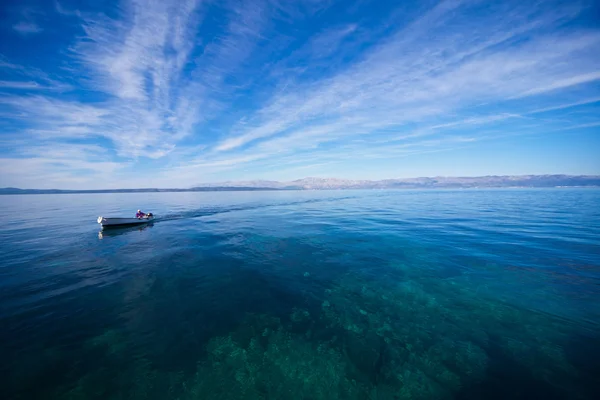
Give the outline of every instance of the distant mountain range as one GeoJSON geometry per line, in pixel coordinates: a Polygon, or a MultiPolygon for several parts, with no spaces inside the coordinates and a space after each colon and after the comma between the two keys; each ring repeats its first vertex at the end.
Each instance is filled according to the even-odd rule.
{"type": "Polygon", "coordinates": [[[546,187],[600,187],[600,176],[596,175],[522,175],[520,176],[449,177],[433,177],[398,179],[389,179],[376,181],[364,180],[349,180],[330,178],[308,178],[287,182],[267,181],[261,180],[237,182],[229,182],[197,185],[196,187],[186,189],[170,188],[160,189],[156,188],[138,189],[75,190],[41,189],[0,188],[0,194],[49,194],[72,193],[137,193],[160,192],[233,191],[290,190],[330,190],[353,189],[426,189],[459,188],[473,188],[546,187]]]}
{"type": "MultiPolygon", "coordinates": [[[[397,179],[389,179],[376,181],[366,180],[349,180],[330,178],[306,178],[289,182],[261,181],[226,182],[217,184],[220,187],[234,187],[285,189],[309,190],[346,189],[393,189],[408,188],[412,189],[419,188],[470,188],[515,187],[561,187],[600,186],[600,176],[546,175],[522,175],[520,176],[494,176],[472,177],[432,177],[397,179]]],[[[197,185],[198,188],[204,188],[216,185],[207,184],[197,185]]]]}

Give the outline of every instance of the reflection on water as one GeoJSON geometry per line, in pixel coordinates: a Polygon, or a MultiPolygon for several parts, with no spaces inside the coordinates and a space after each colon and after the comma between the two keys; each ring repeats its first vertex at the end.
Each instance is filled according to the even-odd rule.
{"type": "Polygon", "coordinates": [[[134,232],[140,232],[148,228],[153,227],[153,222],[150,223],[128,227],[103,227],[98,233],[98,238],[101,240],[110,237],[114,237],[134,232]]]}

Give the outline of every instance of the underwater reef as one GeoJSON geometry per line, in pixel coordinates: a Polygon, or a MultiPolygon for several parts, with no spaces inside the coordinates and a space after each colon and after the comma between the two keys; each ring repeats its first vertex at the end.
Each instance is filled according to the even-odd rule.
{"type": "Polygon", "coordinates": [[[251,315],[230,335],[213,338],[207,345],[207,357],[201,363],[185,398],[246,399],[273,398],[325,399],[453,399],[466,387],[481,384],[492,361],[487,349],[493,348],[531,372],[532,377],[573,398],[582,398],[577,391],[577,374],[560,347],[560,341],[567,338],[558,325],[545,315],[517,309],[509,305],[476,300],[473,293],[463,289],[454,281],[442,281],[427,288],[415,281],[398,282],[385,287],[370,285],[352,275],[347,275],[334,289],[327,289],[319,311],[295,309],[287,320],[282,321],[267,315],[251,315]]]}
{"type": "MultiPolygon", "coordinates": [[[[211,331],[199,329],[203,318],[192,320],[194,314],[180,307],[175,311],[164,311],[160,325],[145,325],[144,317],[132,312],[133,319],[129,328],[111,329],[87,340],[70,355],[78,363],[66,367],[67,375],[60,378],[60,384],[42,392],[45,398],[78,399],[311,399],[376,399],[405,400],[489,398],[490,390],[501,389],[496,398],[527,398],[520,384],[533,382],[556,399],[587,399],[591,396],[581,390],[581,377],[563,350],[571,334],[569,325],[551,315],[518,307],[510,303],[484,296],[479,284],[463,273],[440,279],[401,261],[386,266],[390,274],[386,280],[356,271],[347,271],[320,292],[299,293],[303,300],[284,313],[279,309],[271,314],[264,305],[259,311],[244,311],[239,318],[211,331]],[[490,383],[490,373],[513,369],[515,376],[506,375],[506,380],[490,383]],[[137,346],[149,346],[155,341],[164,345],[155,351],[138,351],[137,346]],[[143,331],[152,331],[154,341],[144,342],[143,331]],[[187,350],[189,361],[184,368],[178,361],[187,350]],[[167,313],[175,313],[172,326],[167,313]],[[523,381],[513,380],[524,374],[523,381]]],[[[60,349],[48,349],[40,358],[39,363],[52,366],[62,358],[60,349]]],[[[159,303],[149,296],[143,300],[147,315],[156,314],[159,303]]],[[[173,301],[184,303],[174,286],[167,289],[173,301]]],[[[298,273],[298,279],[311,280],[312,273],[298,273]]]]}

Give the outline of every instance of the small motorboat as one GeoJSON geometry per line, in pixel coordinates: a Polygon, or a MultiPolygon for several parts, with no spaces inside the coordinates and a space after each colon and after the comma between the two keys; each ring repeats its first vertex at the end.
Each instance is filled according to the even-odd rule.
{"type": "Polygon", "coordinates": [[[119,227],[136,225],[143,224],[153,221],[154,217],[152,213],[148,213],[143,217],[137,218],[123,218],[105,217],[101,217],[103,216],[98,217],[97,222],[103,226],[101,227],[119,227]]]}

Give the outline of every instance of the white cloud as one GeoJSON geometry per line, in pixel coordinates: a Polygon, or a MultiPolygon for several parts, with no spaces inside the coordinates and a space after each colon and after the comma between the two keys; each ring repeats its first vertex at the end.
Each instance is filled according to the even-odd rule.
{"type": "Polygon", "coordinates": [[[420,123],[426,119],[446,117],[484,101],[502,101],[518,95],[522,96],[596,79],[596,54],[600,54],[600,35],[593,33],[561,35],[532,35],[534,39],[506,46],[502,44],[522,34],[551,25],[556,21],[571,16],[574,11],[570,6],[530,18],[523,6],[517,4],[512,11],[497,16],[493,6],[488,14],[475,20],[468,20],[463,13],[455,12],[456,8],[464,6],[461,2],[445,2],[365,54],[362,60],[349,68],[341,69],[338,74],[305,84],[289,84],[285,92],[279,93],[249,121],[233,130],[235,134],[222,140],[215,148],[219,151],[236,150],[276,135],[286,135],[298,131],[309,131],[315,127],[320,127],[322,135],[310,137],[313,145],[339,135],[341,125],[345,135],[360,134],[378,129],[392,129],[407,123],[420,123]],[[344,126],[349,118],[355,121],[344,126]]]}
{"type": "Polygon", "coordinates": [[[600,102],[600,97],[593,97],[595,98],[590,98],[575,102],[572,103],[562,104],[555,106],[541,108],[530,111],[526,114],[534,114],[565,109],[576,107],[578,106],[592,104],[600,102]]]}
{"type": "MultiPolygon", "coordinates": [[[[227,10],[228,22],[223,32],[199,48],[199,33],[205,5],[198,0],[181,1],[175,4],[156,0],[131,0],[125,4],[117,18],[110,18],[105,15],[65,10],[58,2],[57,9],[60,15],[80,16],[85,35],[70,47],[70,55],[77,63],[69,67],[72,74],[81,77],[80,82],[88,88],[105,95],[103,101],[85,102],[55,96],[10,94],[0,98],[1,112],[19,125],[29,125],[22,133],[31,137],[43,139],[47,146],[54,146],[47,140],[83,139],[88,141],[101,136],[110,141],[119,157],[134,159],[141,157],[163,158],[176,149],[176,144],[190,136],[196,124],[209,120],[226,107],[228,98],[238,88],[223,82],[241,69],[245,60],[252,55],[254,43],[265,38],[260,32],[268,21],[263,4],[252,1],[237,3],[227,10]]],[[[0,82],[0,90],[41,90],[57,83],[47,75],[42,76],[34,68],[24,68],[2,58],[0,67],[10,69],[15,76],[36,77],[33,81],[13,79],[0,82]]]]}
{"type": "Polygon", "coordinates": [[[89,132],[100,127],[103,123],[102,117],[107,116],[108,111],[93,105],[64,101],[37,95],[32,96],[7,96],[0,98],[0,103],[19,111],[19,114],[15,114],[15,117],[24,121],[35,121],[35,125],[34,129],[42,129],[50,134],[54,136],[69,136],[69,132],[65,132],[70,128],[80,126],[89,132]]]}
{"type": "Polygon", "coordinates": [[[600,125],[600,121],[596,121],[594,122],[579,124],[570,126],[557,130],[570,130],[581,129],[599,127],[600,125]]]}
{"type": "Polygon", "coordinates": [[[67,16],[76,16],[80,17],[81,13],[77,10],[73,10],[66,7],[65,7],[63,3],[58,1],[59,0],[55,0],[54,4],[56,12],[62,15],[67,16]]]}
{"type": "Polygon", "coordinates": [[[40,90],[67,91],[73,88],[70,84],[60,80],[36,68],[28,67],[10,62],[0,55],[0,67],[5,78],[13,78],[0,81],[0,90],[5,89],[40,90]]]}
{"type": "Polygon", "coordinates": [[[27,35],[36,34],[42,32],[43,28],[36,23],[35,19],[42,14],[39,9],[31,7],[24,7],[20,8],[18,12],[20,21],[14,24],[12,27],[15,31],[22,35],[27,35]]]}
{"type": "Polygon", "coordinates": [[[55,188],[59,185],[70,184],[72,188],[76,188],[83,184],[88,187],[95,182],[98,188],[103,187],[114,187],[114,182],[110,181],[118,175],[118,171],[123,168],[123,164],[106,160],[106,149],[100,146],[88,145],[77,145],[65,143],[61,146],[46,147],[43,142],[33,142],[19,148],[18,152],[11,157],[0,157],[0,169],[3,173],[3,185],[27,188],[55,188]],[[76,176],[73,172],[77,172],[76,176]]]}
{"type": "Polygon", "coordinates": [[[4,81],[0,81],[0,90],[5,89],[30,90],[64,90],[70,88],[70,86],[63,84],[45,84],[34,81],[6,81],[2,80],[4,81]]]}
{"type": "Polygon", "coordinates": [[[25,21],[21,21],[13,25],[13,29],[19,33],[25,35],[38,33],[44,30],[38,25],[34,22],[25,21]]]}
{"type": "MultiPolygon", "coordinates": [[[[177,95],[189,84],[182,76],[183,68],[190,62],[189,55],[194,46],[195,32],[198,26],[198,1],[187,1],[172,5],[161,1],[136,1],[129,3],[119,20],[111,19],[103,15],[77,14],[82,15],[85,34],[71,49],[71,54],[79,62],[74,73],[82,77],[82,82],[94,90],[108,94],[108,100],[94,103],[85,103],[52,97],[26,96],[5,98],[3,102],[18,112],[14,115],[25,116],[32,126],[30,132],[56,137],[95,135],[106,137],[114,143],[120,155],[127,157],[161,157],[171,151],[177,141],[190,134],[199,109],[203,102],[202,93],[189,93],[187,97],[177,95]]],[[[24,83],[16,81],[2,82],[1,88],[41,89],[34,83],[24,83]]]]}
{"type": "Polygon", "coordinates": [[[47,88],[43,86],[36,82],[32,81],[0,81],[0,89],[6,88],[13,89],[32,89],[36,90],[45,89],[47,88]]]}
{"type": "MultiPolygon", "coordinates": [[[[104,15],[68,9],[56,2],[59,18],[80,23],[84,33],[73,42],[62,65],[69,73],[43,71],[0,57],[3,78],[0,82],[0,113],[7,130],[23,135],[29,142],[42,141],[49,150],[68,141],[101,141],[113,160],[132,162],[147,157],[152,165],[169,166],[161,175],[163,182],[170,182],[168,175],[197,183],[193,175],[246,168],[274,168],[283,163],[300,172],[304,165],[323,166],[342,162],[377,159],[453,148],[479,140],[476,130],[503,126],[520,132],[537,126],[555,130],[574,125],[574,121],[539,117],[540,113],[597,102],[596,93],[584,90],[599,79],[600,32],[596,29],[562,28],[583,10],[580,4],[509,2],[490,3],[481,9],[479,1],[443,1],[407,24],[400,13],[390,13],[384,24],[362,25],[363,18],[339,15],[335,24],[321,24],[320,16],[332,2],[243,1],[220,4],[191,0],[173,3],[157,0],[126,0],[121,7],[104,15]],[[572,94],[563,104],[543,100],[563,90],[572,94]]],[[[104,159],[85,166],[86,156],[93,160],[93,153],[79,150],[78,168],[102,172],[104,159]]],[[[37,167],[50,170],[53,164],[42,153],[18,156],[42,161],[25,165],[30,170],[37,167]]]]}
{"type": "Polygon", "coordinates": [[[551,91],[570,87],[580,85],[584,83],[592,82],[600,79],[600,71],[596,71],[568,77],[551,83],[547,85],[533,88],[522,93],[515,97],[521,97],[537,95],[551,91]]]}

